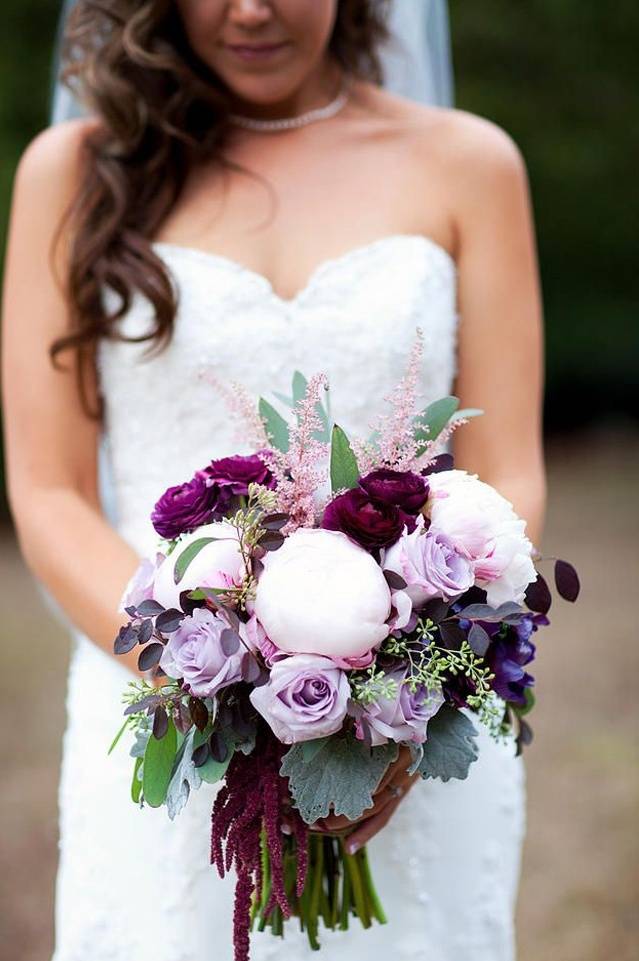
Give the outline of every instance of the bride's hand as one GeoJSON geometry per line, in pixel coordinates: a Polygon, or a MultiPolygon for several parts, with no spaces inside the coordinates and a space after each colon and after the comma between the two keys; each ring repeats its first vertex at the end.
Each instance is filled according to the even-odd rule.
{"type": "Polygon", "coordinates": [[[345,832],[351,829],[346,845],[348,853],[353,853],[364,845],[387,824],[397,807],[418,778],[417,774],[411,775],[406,772],[412,760],[408,747],[402,746],[397,760],[390,765],[373,796],[374,800],[373,806],[367,809],[357,821],[352,821],[344,816],[331,815],[316,822],[310,829],[326,833],[345,832]]]}

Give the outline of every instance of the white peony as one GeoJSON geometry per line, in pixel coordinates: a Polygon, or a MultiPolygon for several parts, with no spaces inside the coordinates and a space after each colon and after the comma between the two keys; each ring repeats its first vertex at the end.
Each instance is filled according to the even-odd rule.
{"type": "Polygon", "coordinates": [[[531,557],[533,547],[525,532],[525,522],[516,515],[511,504],[492,487],[462,470],[452,470],[428,475],[430,494],[425,513],[431,518],[431,530],[445,535],[460,555],[469,559],[472,565],[477,585],[487,591],[487,603],[495,607],[507,601],[522,602],[526,588],[537,576],[531,557]]]}
{"type": "Polygon", "coordinates": [[[318,529],[300,528],[289,536],[278,550],[267,555],[264,560],[264,568],[258,582],[255,600],[255,613],[271,641],[280,649],[289,653],[306,653],[342,658],[360,656],[381,643],[389,634],[386,622],[391,610],[390,591],[381,569],[373,557],[341,532],[318,529]]]}
{"type": "Polygon", "coordinates": [[[241,584],[245,574],[245,568],[240,550],[237,532],[232,525],[223,520],[202,526],[182,538],[174,549],[159,566],[154,579],[153,598],[167,608],[179,608],[179,594],[185,590],[192,590],[197,587],[228,587],[241,584]],[[188,547],[200,538],[216,538],[203,547],[190,562],[179,584],[175,584],[174,576],[176,561],[188,547]]]}

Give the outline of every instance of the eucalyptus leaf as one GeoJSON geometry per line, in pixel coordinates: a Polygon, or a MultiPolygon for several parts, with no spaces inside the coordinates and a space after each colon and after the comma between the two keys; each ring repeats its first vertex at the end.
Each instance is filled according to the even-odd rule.
{"type": "Polygon", "coordinates": [[[485,413],[484,410],[475,408],[466,408],[464,409],[460,409],[455,412],[450,419],[453,423],[463,419],[466,420],[481,416],[485,413]]]}
{"type": "Polygon", "coordinates": [[[173,720],[169,719],[166,733],[161,740],[151,737],[149,738],[144,756],[143,781],[142,785],[144,798],[147,804],[152,807],[159,807],[164,803],[171,778],[177,750],[177,733],[173,720]]]}
{"type": "Polygon", "coordinates": [[[259,398],[259,414],[270,440],[274,447],[285,454],[289,449],[289,428],[286,420],[270,403],[263,398],[259,398]]]}
{"type": "Polygon", "coordinates": [[[350,735],[343,737],[330,737],[316,753],[313,763],[305,763],[303,745],[299,743],[292,746],[283,758],[280,770],[282,775],[289,778],[289,786],[295,805],[304,821],[309,824],[328,816],[331,810],[337,815],[343,814],[350,820],[356,820],[365,810],[373,805],[373,793],[388,767],[398,757],[398,745],[393,742],[370,749],[350,735]]]}
{"type": "Polygon", "coordinates": [[[339,425],[334,425],[331,437],[330,472],[332,490],[336,491],[343,488],[351,489],[357,486],[359,479],[359,471],[356,458],[346,434],[339,425]]]}
{"type": "Polygon", "coordinates": [[[192,757],[193,737],[195,732],[193,728],[185,738],[176,756],[173,771],[166,795],[166,804],[169,818],[173,820],[186,804],[192,790],[198,789],[202,782],[200,772],[193,762],[192,757]]]}
{"type": "Polygon", "coordinates": [[[143,757],[136,757],[133,772],[131,787],[131,797],[135,804],[139,803],[142,787],[142,780],[143,770],[142,772],[143,761],[143,757]]]}
{"type": "Polygon", "coordinates": [[[552,604],[552,597],[547,582],[538,571],[536,580],[530,583],[526,589],[525,596],[526,603],[530,610],[536,613],[547,614],[552,604]]]}
{"type": "Polygon", "coordinates": [[[458,397],[449,396],[440,399],[430,404],[419,414],[414,419],[414,437],[416,442],[423,444],[433,441],[437,438],[453,416],[459,405],[458,397]]]}
{"type": "Polygon", "coordinates": [[[580,583],[578,575],[574,567],[569,562],[559,559],[555,563],[554,572],[555,582],[558,592],[562,598],[570,602],[574,602],[578,598],[580,591],[580,583]]]}
{"type": "Polygon", "coordinates": [[[175,562],[173,579],[176,585],[180,583],[189,565],[204,547],[216,539],[212,537],[202,537],[190,543],[180,554],[175,562]]]}
{"type": "Polygon", "coordinates": [[[479,623],[473,623],[468,635],[468,643],[475,654],[480,657],[484,657],[490,644],[490,637],[484,628],[479,623]]]}
{"type": "MultiPolygon", "coordinates": [[[[206,761],[197,769],[199,775],[202,780],[208,783],[215,783],[224,777],[234,753],[235,747],[232,736],[228,736],[226,732],[217,732],[220,739],[224,741],[226,745],[226,755],[223,761],[218,760],[211,751],[206,761]]],[[[210,728],[208,731],[195,733],[193,741],[193,746],[195,749],[211,738],[210,728]]]]}
{"type": "Polygon", "coordinates": [[[467,777],[470,765],[479,756],[476,744],[476,729],[466,715],[448,705],[443,705],[435,716],[428,722],[427,739],[423,745],[423,756],[417,769],[423,778],[438,778],[444,781],[455,779],[463,780],[467,777]]]}

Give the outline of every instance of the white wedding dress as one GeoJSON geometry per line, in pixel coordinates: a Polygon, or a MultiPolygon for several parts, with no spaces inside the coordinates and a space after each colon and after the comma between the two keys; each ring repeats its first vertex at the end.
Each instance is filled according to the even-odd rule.
{"type": "MultiPolygon", "coordinates": [[[[145,346],[102,341],[98,365],[106,404],[106,433],[120,534],[142,554],[155,550],[156,537],[149,520],[150,509],[166,487],[183,481],[212,458],[246,450],[238,440],[229,414],[206,375],[242,383],[254,396],[288,390],[293,371],[329,374],[333,417],[348,431],[362,436],[401,374],[419,325],[425,340],[422,383],[425,402],[450,393],[454,376],[457,321],[455,264],[445,250],[424,236],[389,236],[322,264],[292,300],[279,297],[265,278],[224,257],[165,243],[155,244],[179,286],[180,304],[173,340],[167,350],[150,360],[140,359],[145,346]]],[[[109,758],[106,752],[122,716],[121,694],[130,676],[125,666],[76,633],[70,670],[60,798],[61,834],[56,909],[56,961],[231,961],[233,877],[221,881],[209,863],[209,824],[215,788],[204,784],[173,823],[164,810],[138,809],[129,796],[132,763],[123,741],[109,758]]],[[[523,827],[523,767],[511,744],[498,745],[480,733],[481,755],[465,782],[421,782],[413,788],[386,829],[369,844],[374,874],[390,923],[364,931],[354,919],[348,933],[322,933],[323,961],[513,961],[513,918],[523,827]]],[[[267,933],[252,936],[254,960],[302,961],[312,955],[294,921],[282,941],[267,933]]],[[[149,325],[149,307],[138,298],[123,321],[128,333],[140,333],[149,325]]]]}

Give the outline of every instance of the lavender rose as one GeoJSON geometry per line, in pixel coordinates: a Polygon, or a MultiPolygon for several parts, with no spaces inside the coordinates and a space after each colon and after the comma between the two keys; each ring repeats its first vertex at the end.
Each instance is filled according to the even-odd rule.
{"type": "Polygon", "coordinates": [[[369,496],[372,500],[394,505],[409,514],[417,514],[424,505],[428,497],[428,483],[424,477],[411,471],[397,471],[381,467],[360,478],[359,485],[369,496]]]}
{"type": "Polygon", "coordinates": [[[206,468],[197,472],[196,476],[204,479],[207,485],[236,496],[241,495],[247,495],[249,484],[254,483],[273,489],[276,484],[273,475],[259,454],[253,454],[247,456],[239,455],[213,460],[206,468]]]}
{"type": "MultiPolygon", "coordinates": [[[[460,555],[446,536],[438,531],[427,531],[420,516],[414,533],[404,532],[401,538],[384,553],[383,567],[399,574],[407,584],[405,590],[414,608],[419,609],[431,598],[438,597],[448,600],[465,592],[474,584],[473,566],[469,559],[460,555]]],[[[393,603],[398,607],[394,596],[393,603]]]]}
{"type": "Polygon", "coordinates": [[[160,660],[160,665],[167,675],[175,679],[182,678],[194,694],[201,697],[212,696],[221,689],[241,680],[241,664],[244,648],[240,647],[236,654],[227,657],[222,648],[221,635],[228,627],[226,620],[217,613],[204,608],[196,608],[191,615],[184,618],[178,630],[172,633],[160,660]]]}
{"type": "Polygon", "coordinates": [[[405,682],[407,672],[401,670],[388,673],[387,678],[397,682],[397,694],[391,698],[380,697],[377,701],[363,708],[357,707],[356,734],[362,739],[365,731],[369,734],[373,746],[384,744],[388,741],[422,743],[426,740],[428,721],[435,715],[442,705],[444,699],[440,689],[429,690],[421,685],[413,694],[405,682]]]}
{"type": "Polygon", "coordinates": [[[183,533],[191,531],[199,526],[207,523],[212,519],[215,506],[214,492],[208,487],[204,479],[197,475],[189,481],[169,488],[156,503],[151,514],[151,521],[158,534],[167,539],[173,539],[183,533]]]}
{"type": "Polygon", "coordinates": [[[291,744],[330,735],[340,730],[345,717],[350,688],[345,674],[328,658],[316,655],[298,654],[276,662],[272,667],[268,683],[254,689],[250,695],[251,702],[268,723],[276,736],[282,743],[291,744]]]}
{"type": "Polygon", "coordinates": [[[409,521],[409,516],[394,505],[382,502],[374,502],[365,491],[355,488],[336,497],[325,508],[321,526],[325,529],[343,532],[372,553],[395,542],[401,534],[404,527],[409,521]]]}

